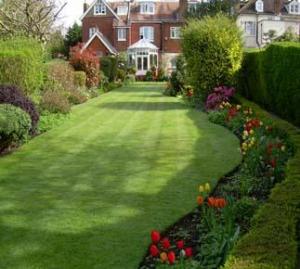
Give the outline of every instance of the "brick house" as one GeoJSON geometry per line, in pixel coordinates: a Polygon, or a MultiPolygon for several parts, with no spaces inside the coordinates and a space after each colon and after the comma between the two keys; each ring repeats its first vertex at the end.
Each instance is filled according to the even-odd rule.
{"type": "Polygon", "coordinates": [[[83,41],[85,44],[84,48],[91,48],[96,51],[99,56],[108,55],[115,55],[121,52],[127,52],[129,62],[137,67],[137,75],[143,75],[154,66],[163,68],[169,73],[175,68],[175,60],[181,50],[180,45],[180,29],[184,22],[183,15],[187,7],[187,0],[96,0],[90,5],[84,4],[84,13],[81,18],[83,29],[83,41]]]}
{"type": "Polygon", "coordinates": [[[242,28],[244,35],[245,47],[262,47],[271,41],[268,34],[271,30],[277,38],[289,30],[300,36],[300,0],[250,0],[248,1],[241,1],[240,7],[238,13],[237,24],[242,28]]]}

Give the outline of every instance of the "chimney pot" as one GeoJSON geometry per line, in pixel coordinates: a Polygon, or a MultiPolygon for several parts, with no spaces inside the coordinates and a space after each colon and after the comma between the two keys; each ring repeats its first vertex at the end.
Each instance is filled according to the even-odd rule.
{"type": "Polygon", "coordinates": [[[85,0],[83,6],[83,11],[84,13],[88,10],[89,6],[85,0]]]}

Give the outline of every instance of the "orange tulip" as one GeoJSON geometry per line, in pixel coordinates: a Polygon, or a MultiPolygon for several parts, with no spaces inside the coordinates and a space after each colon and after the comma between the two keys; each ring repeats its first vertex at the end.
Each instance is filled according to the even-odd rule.
{"type": "Polygon", "coordinates": [[[166,252],[162,252],[160,255],[160,258],[161,262],[165,263],[168,259],[168,256],[166,252]]]}
{"type": "Polygon", "coordinates": [[[203,204],[204,200],[205,199],[201,196],[197,196],[197,202],[199,206],[203,204]]]}

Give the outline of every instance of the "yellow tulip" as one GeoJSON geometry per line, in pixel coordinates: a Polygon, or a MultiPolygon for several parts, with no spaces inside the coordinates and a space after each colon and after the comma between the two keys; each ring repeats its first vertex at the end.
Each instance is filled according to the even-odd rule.
{"type": "Polygon", "coordinates": [[[254,132],[252,128],[250,131],[251,136],[253,133],[254,135],[254,132]]]}
{"type": "Polygon", "coordinates": [[[206,183],[205,186],[205,190],[206,192],[210,192],[211,188],[210,184],[208,183],[206,183]]]}
{"type": "Polygon", "coordinates": [[[204,187],[205,186],[201,185],[199,187],[199,192],[202,193],[205,191],[204,187]]]}

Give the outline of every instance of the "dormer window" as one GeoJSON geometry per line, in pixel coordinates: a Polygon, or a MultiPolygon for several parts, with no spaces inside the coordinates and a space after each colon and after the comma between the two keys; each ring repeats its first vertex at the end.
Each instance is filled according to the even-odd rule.
{"type": "Polygon", "coordinates": [[[292,14],[300,14],[300,2],[296,1],[294,1],[290,3],[289,8],[289,13],[292,14]]]}
{"type": "Polygon", "coordinates": [[[95,3],[94,10],[94,15],[106,15],[106,5],[102,3],[97,3],[96,5],[95,3]]]}
{"type": "Polygon", "coordinates": [[[143,14],[154,14],[155,12],[155,4],[152,2],[143,2],[145,3],[141,3],[140,6],[140,13],[143,14]]]}
{"type": "Polygon", "coordinates": [[[120,15],[127,15],[128,11],[128,6],[126,5],[121,5],[117,7],[117,14],[120,15]]]}
{"type": "Polygon", "coordinates": [[[255,6],[257,12],[263,12],[264,10],[264,2],[261,0],[257,0],[255,6]]]}

